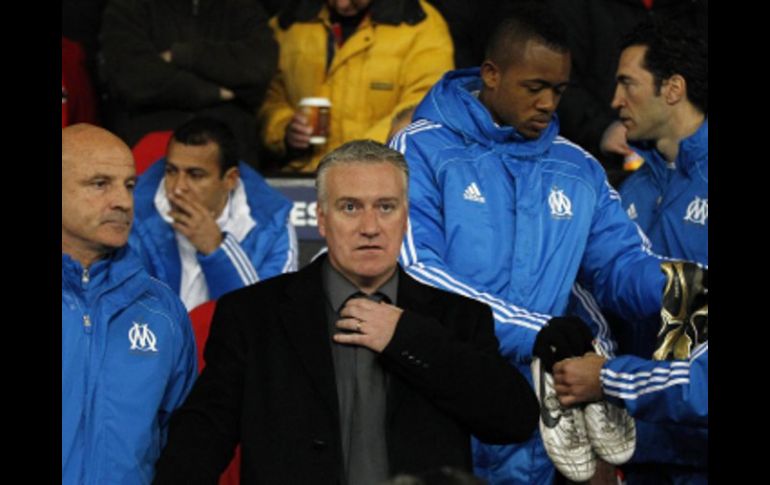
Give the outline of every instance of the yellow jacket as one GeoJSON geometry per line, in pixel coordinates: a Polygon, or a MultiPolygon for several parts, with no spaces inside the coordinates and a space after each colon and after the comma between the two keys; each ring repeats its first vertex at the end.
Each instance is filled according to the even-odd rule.
{"type": "Polygon", "coordinates": [[[447,71],[453,69],[453,46],[446,23],[439,13],[425,1],[419,0],[427,18],[415,25],[406,24],[392,25],[372,22],[369,16],[365,17],[359,27],[335,53],[328,72],[326,68],[327,46],[330,26],[328,9],[325,4],[312,22],[295,22],[285,30],[280,29],[276,16],[270,22],[280,47],[279,68],[268,89],[264,103],[259,112],[262,142],[276,156],[284,156],[286,152],[284,137],[286,129],[301,99],[305,97],[325,97],[331,99],[330,133],[327,144],[312,147],[312,156],[290,161],[284,171],[314,172],[322,156],[347,141],[364,138],[385,142],[394,116],[406,109],[416,106],[434,83],[447,71]]]}

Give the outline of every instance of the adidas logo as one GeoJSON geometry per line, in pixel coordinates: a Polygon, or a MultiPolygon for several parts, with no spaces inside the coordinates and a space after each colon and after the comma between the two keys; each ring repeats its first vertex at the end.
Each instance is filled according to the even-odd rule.
{"type": "Polygon", "coordinates": [[[465,190],[463,194],[463,198],[470,201],[481,203],[485,203],[485,199],[482,195],[475,182],[472,182],[465,190]]]}
{"type": "Polygon", "coordinates": [[[638,216],[634,203],[631,203],[627,210],[627,214],[629,218],[633,220],[637,218],[638,216]]]}

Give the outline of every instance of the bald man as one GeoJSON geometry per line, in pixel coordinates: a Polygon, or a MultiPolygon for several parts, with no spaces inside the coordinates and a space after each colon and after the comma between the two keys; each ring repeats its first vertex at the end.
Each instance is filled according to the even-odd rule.
{"type": "Polygon", "coordinates": [[[86,124],[76,124],[62,130],[62,484],[98,483],[149,484],[154,476],[154,464],[165,441],[167,422],[172,411],[183,402],[197,374],[195,347],[190,323],[183,304],[170,289],[147,274],[138,259],[126,246],[133,218],[133,191],[136,181],[133,158],[129,148],[111,132],[86,124]]]}

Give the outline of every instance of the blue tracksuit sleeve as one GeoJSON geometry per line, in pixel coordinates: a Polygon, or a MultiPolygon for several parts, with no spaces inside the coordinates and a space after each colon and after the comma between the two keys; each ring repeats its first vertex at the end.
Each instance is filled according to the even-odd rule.
{"type": "Polygon", "coordinates": [[[607,361],[602,369],[600,378],[606,400],[625,406],[632,416],[650,422],[665,422],[690,425],[708,425],[708,342],[705,342],[694,350],[689,361],[680,360],[664,361],[645,360],[631,355],[621,356],[607,361]]]}
{"type": "Polygon", "coordinates": [[[296,271],[298,268],[298,246],[296,232],[294,227],[290,222],[289,213],[290,205],[285,212],[282,212],[282,217],[281,221],[277,216],[275,222],[276,228],[270,241],[260,241],[256,244],[269,244],[270,246],[258,252],[265,255],[258,267],[258,276],[262,280],[284,273],[296,271]]]}
{"type": "Polygon", "coordinates": [[[512,362],[525,362],[530,359],[536,334],[549,319],[549,315],[530,312],[473,283],[470,279],[451,270],[445,260],[447,240],[451,239],[451,235],[445,233],[441,191],[432,170],[419,146],[413,143],[409,137],[394,137],[390,147],[399,150],[407,157],[410,172],[409,203],[409,225],[401,249],[400,262],[407,272],[420,282],[481,301],[492,308],[495,324],[495,332],[500,344],[500,353],[512,362]]]}
{"type": "Polygon", "coordinates": [[[567,314],[577,316],[587,324],[596,338],[596,342],[607,357],[614,357],[617,349],[617,343],[613,337],[609,323],[602,312],[598,303],[592,294],[581,286],[579,283],[575,283],[571,289],[570,300],[568,305],[567,314]]]}
{"type": "Polygon", "coordinates": [[[205,277],[209,292],[210,299],[217,299],[223,294],[248,285],[255,283],[260,279],[257,271],[244,248],[231,233],[224,232],[222,242],[218,248],[209,255],[197,254],[197,258],[205,277]]]}
{"type": "Polygon", "coordinates": [[[629,218],[622,208],[619,194],[608,184],[605,174],[601,172],[597,162],[591,165],[598,171],[594,178],[597,182],[597,206],[593,216],[590,233],[582,260],[578,279],[580,283],[590,290],[603,308],[607,308],[630,321],[638,320],[655,314],[660,310],[665,277],[660,268],[661,259],[649,251],[637,226],[629,218]]]}
{"type": "Polygon", "coordinates": [[[277,216],[283,218],[283,223],[276,221],[274,227],[252,230],[240,243],[232,234],[225,232],[223,240],[218,249],[208,255],[197,254],[197,258],[205,277],[211,299],[217,299],[223,294],[285,272],[296,271],[298,255],[295,229],[289,222],[288,209],[277,216]]]}

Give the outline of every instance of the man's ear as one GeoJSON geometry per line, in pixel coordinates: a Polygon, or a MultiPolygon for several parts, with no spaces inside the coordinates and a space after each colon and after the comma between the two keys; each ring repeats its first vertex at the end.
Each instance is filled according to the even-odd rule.
{"type": "Polygon", "coordinates": [[[321,236],[325,238],[326,236],[326,215],[323,206],[323,204],[319,199],[316,204],[316,210],[317,228],[321,236]]]}
{"type": "Polygon", "coordinates": [[[662,88],[663,94],[665,99],[668,104],[673,105],[678,103],[686,98],[686,92],[687,90],[686,81],[684,77],[678,74],[674,74],[665,81],[664,82],[662,88]]]}
{"type": "Polygon", "coordinates": [[[481,70],[480,74],[485,88],[489,90],[495,90],[499,84],[500,76],[501,75],[500,68],[491,60],[488,59],[483,62],[481,66],[481,70]]]}
{"type": "Polygon", "coordinates": [[[239,176],[239,170],[237,166],[228,169],[225,173],[223,178],[228,191],[232,190],[236,187],[239,176]]]}

